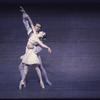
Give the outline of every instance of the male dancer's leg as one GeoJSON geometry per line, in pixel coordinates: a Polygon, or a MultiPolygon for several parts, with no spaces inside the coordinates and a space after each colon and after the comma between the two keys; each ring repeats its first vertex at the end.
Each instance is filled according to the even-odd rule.
{"type": "Polygon", "coordinates": [[[42,61],[40,56],[38,56],[39,59],[41,63],[40,66],[40,68],[45,79],[47,83],[47,84],[51,86],[53,84],[49,81],[46,71],[43,66],[42,61]]]}
{"type": "Polygon", "coordinates": [[[24,70],[24,65],[23,67],[22,61],[18,67],[20,72],[21,78],[22,78],[24,70]]]}
{"type": "MultiPolygon", "coordinates": [[[[20,71],[21,79],[23,79],[23,77],[26,77],[28,71],[28,66],[25,66],[25,65],[24,66],[22,62],[20,63],[20,65],[19,65],[19,71],[20,71]]],[[[24,87],[26,87],[26,82],[25,82],[25,78],[24,78],[24,87]]],[[[20,86],[21,84],[19,85],[19,89],[21,89],[21,86],[20,86]]],[[[21,83],[21,82],[20,82],[21,83]]]]}

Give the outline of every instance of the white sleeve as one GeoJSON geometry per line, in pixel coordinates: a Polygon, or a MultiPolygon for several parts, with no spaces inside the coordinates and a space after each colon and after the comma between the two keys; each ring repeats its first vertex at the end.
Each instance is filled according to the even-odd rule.
{"type": "Polygon", "coordinates": [[[37,53],[36,54],[42,51],[42,46],[41,48],[38,44],[38,46],[34,46],[33,52],[37,53]]]}
{"type": "Polygon", "coordinates": [[[26,18],[25,20],[24,13],[22,17],[23,17],[23,22],[25,27],[27,31],[27,35],[31,35],[30,34],[32,31],[31,26],[30,28],[29,22],[26,18]]]}

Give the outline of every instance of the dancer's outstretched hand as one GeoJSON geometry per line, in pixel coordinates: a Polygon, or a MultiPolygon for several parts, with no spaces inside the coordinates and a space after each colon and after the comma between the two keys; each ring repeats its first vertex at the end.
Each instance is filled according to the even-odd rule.
{"type": "Polygon", "coordinates": [[[51,53],[53,51],[49,48],[48,47],[48,52],[51,53]]]}
{"type": "Polygon", "coordinates": [[[21,10],[19,10],[23,13],[26,13],[23,7],[21,6],[20,5],[21,10]]]}

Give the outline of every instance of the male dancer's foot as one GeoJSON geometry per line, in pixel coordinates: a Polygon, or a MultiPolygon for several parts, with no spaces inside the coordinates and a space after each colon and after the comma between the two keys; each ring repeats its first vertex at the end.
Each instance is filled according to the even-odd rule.
{"type": "Polygon", "coordinates": [[[52,86],[52,83],[48,80],[45,82],[50,86],[52,86]]]}

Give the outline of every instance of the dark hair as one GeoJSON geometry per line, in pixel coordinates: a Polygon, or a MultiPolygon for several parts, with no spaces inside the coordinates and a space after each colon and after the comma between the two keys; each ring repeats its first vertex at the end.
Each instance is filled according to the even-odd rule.
{"type": "Polygon", "coordinates": [[[39,24],[41,27],[40,27],[42,30],[42,24],[41,24],[37,22],[35,25],[39,24]]]}
{"type": "Polygon", "coordinates": [[[45,41],[47,38],[47,34],[46,34],[40,39],[43,41],[45,41]]]}

